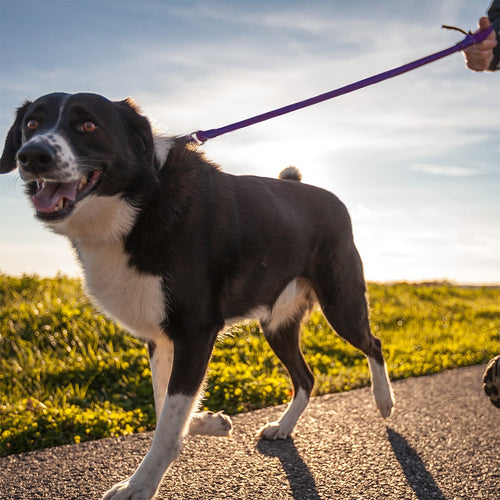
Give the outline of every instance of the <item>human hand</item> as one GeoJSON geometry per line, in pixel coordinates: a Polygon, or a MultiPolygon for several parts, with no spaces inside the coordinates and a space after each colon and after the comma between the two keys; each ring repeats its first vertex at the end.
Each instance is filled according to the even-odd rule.
{"type": "MultiPolygon", "coordinates": [[[[464,50],[464,54],[467,67],[474,71],[484,71],[488,69],[493,59],[493,49],[497,46],[496,36],[494,30],[485,40],[464,50]]],[[[488,17],[481,17],[479,21],[479,28],[480,30],[488,28],[490,24],[488,17]]]]}

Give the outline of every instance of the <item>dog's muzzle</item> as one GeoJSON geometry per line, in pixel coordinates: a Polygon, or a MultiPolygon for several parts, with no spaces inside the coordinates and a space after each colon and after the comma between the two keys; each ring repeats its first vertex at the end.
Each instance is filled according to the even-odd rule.
{"type": "Polygon", "coordinates": [[[99,170],[90,170],[80,174],[75,170],[69,174],[68,162],[60,158],[57,149],[58,145],[54,147],[49,143],[43,141],[27,142],[17,153],[16,159],[23,180],[31,185],[30,192],[37,216],[47,221],[61,219],[69,215],[73,210],[76,203],[91,193],[97,185],[103,172],[99,170]]]}
{"type": "Polygon", "coordinates": [[[49,145],[41,142],[39,143],[26,143],[18,152],[16,158],[19,167],[21,168],[23,172],[28,173],[37,178],[42,177],[54,167],[57,155],[55,150],[49,145]]]}

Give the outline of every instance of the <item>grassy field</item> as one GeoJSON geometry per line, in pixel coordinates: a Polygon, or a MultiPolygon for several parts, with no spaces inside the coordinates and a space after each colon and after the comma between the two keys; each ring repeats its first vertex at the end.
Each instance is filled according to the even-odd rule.
{"type": "MultiPolygon", "coordinates": [[[[150,372],[147,351],[143,344],[125,333],[96,310],[85,296],[79,281],[60,276],[52,279],[43,279],[35,276],[11,277],[0,274],[0,456],[18,452],[153,429],[155,422],[150,372]]],[[[500,288],[463,288],[444,284],[417,285],[403,284],[368,284],[373,332],[382,339],[391,379],[429,374],[456,367],[483,363],[500,351],[500,288]]],[[[231,414],[288,401],[291,395],[291,387],[285,372],[264,341],[256,323],[236,326],[215,348],[206,389],[204,408],[231,414]]],[[[318,312],[314,312],[303,328],[303,349],[316,377],[315,394],[321,394],[360,387],[369,384],[368,367],[363,355],[334,334],[318,312]]]]}

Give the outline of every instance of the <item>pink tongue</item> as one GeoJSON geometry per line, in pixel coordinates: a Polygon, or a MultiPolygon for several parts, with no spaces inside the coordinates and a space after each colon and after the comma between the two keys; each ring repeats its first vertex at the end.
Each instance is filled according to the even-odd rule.
{"type": "Polygon", "coordinates": [[[57,205],[61,198],[65,198],[71,201],[75,201],[76,197],[79,180],[73,182],[67,183],[45,182],[42,188],[32,199],[36,209],[40,212],[50,212],[57,205]]]}

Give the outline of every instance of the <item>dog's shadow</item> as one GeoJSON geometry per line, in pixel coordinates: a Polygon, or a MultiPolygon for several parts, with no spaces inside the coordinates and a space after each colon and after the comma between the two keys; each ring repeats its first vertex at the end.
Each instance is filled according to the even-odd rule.
{"type": "MultiPolygon", "coordinates": [[[[309,468],[299,454],[292,438],[276,441],[259,440],[256,447],[259,452],[265,456],[278,458],[287,476],[292,491],[292,495],[295,500],[321,500],[314,478],[309,468]]],[[[445,496],[433,478],[416,452],[402,435],[392,429],[387,428],[388,439],[399,463],[400,463],[409,485],[413,490],[417,498],[422,500],[431,498],[437,500],[445,500],[445,496]]]]}
{"type": "Polygon", "coordinates": [[[416,451],[412,448],[408,442],[402,435],[390,428],[387,428],[387,432],[389,441],[397,459],[401,466],[408,482],[408,483],[413,490],[417,498],[423,500],[432,498],[434,500],[446,500],[444,495],[416,451]]]}
{"type": "Polygon", "coordinates": [[[259,452],[265,456],[278,458],[287,476],[292,492],[294,500],[322,500],[317,490],[316,484],[313,476],[307,465],[301,457],[294,443],[293,438],[287,438],[289,439],[276,441],[259,440],[256,447],[259,452]]]}

